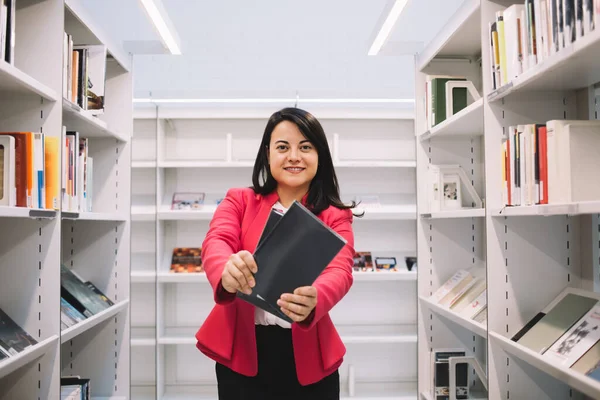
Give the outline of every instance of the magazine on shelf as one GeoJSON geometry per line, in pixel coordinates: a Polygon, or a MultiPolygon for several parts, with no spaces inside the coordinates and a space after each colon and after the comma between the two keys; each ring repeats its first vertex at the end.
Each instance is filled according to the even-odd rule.
{"type": "Polygon", "coordinates": [[[32,337],[13,320],[7,313],[0,309],[0,345],[4,350],[7,353],[12,356],[16,355],[29,347],[37,344],[37,341],[32,337]]]}

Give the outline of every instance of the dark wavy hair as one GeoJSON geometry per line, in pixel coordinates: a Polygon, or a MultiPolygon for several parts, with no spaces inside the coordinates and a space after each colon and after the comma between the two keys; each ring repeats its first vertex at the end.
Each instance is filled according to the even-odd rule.
{"type": "Polygon", "coordinates": [[[296,125],[305,138],[309,140],[316,149],[318,154],[318,166],[316,174],[310,184],[306,205],[316,216],[331,205],[340,209],[350,209],[356,207],[354,200],[349,206],[345,204],[340,200],[338,180],[336,176],[330,151],[324,131],[319,121],[310,113],[298,108],[285,108],[272,114],[267,123],[255,162],[252,177],[253,189],[257,194],[266,195],[277,189],[277,182],[273,177],[270,170],[268,159],[269,147],[272,133],[276,126],[283,121],[290,121],[296,125]]]}

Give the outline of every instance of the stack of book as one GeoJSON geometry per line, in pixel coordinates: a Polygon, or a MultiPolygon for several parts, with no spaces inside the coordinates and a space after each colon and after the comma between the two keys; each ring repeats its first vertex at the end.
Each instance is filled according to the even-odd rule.
{"type": "Polygon", "coordinates": [[[451,310],[466,319],[470,319],[481,324],[485,324],[487,320],[487,296],[486,279],[464,269],[460,269],[437,290],[433,294],[430,298],[433,302],[451,310]]]}
{"type": "Polygon", "coordinates": [[[549,58],[554,54],[593,32],[600,21],[600,0],[522,0],[522,4],[516,4],[496,13],[496,21],[489,24],[490,61],[492,68],[491,73],[494,90],[505,85],[531,68],[549,58]]]}
{"type": "Polygon", "coordinates": [[[570,120],[551,120],[544,124],[517,125],[508,127],[503,143],[502,154],[502,201],[505,206],[521,206],[541,204],[556,204],[600,200],[600,183],[595,175],[600,168],[600,121],[570,120]]]}

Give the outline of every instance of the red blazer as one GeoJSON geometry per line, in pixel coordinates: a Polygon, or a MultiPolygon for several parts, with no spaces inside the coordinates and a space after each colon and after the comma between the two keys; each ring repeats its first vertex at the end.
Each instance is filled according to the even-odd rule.
{"type": "MultiPolygon", "coordinates": [[[[255,376],[258,371],[254,316],[254,306],[225,291],[221,284],[222,271],[230,255],[244,249],[253,254],[272,207],[278,200],[276,192],[264,196],[255,194],[251,188],[230,190],[217,208],[202,247],[203,266],[213,290],[216,304],[207,318],[195,335],[198,349],[212,359],[243,375],[255,376]]],[[[352,272],[354,249],[354,238],[351,226],[352,220],[352,211],[330,207],[317,216],[348,241],[346,245],[313,284],[317,289],[317,304],[310,317],[301,323],[292,323],[292,335],[297,374],[300,384],[307,385],[318,381],[332,373],[341,365],[346,349],[331,320],[328,313],[343,297],[349,290],[353,282],[352,272]]]]}

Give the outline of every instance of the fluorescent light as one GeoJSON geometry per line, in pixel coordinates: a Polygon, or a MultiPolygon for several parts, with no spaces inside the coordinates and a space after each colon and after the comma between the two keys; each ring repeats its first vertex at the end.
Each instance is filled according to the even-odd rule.
{"type": "Polygon", "coordinates": [[[380,30],[378,34],[373,42],[371,47],[367,55],[377,55],[381,49],[384,43],[387,39],[392,29],[408,2],[408,0],[396,0],[392,8],[385,21],[382,25],[380,30]]]}
{"type": "Polygon", "coordinates": [[[135,103],[216,103],[261,103],[265,104],[272,103],[295,103],[296,101],[299,103],[347,103],[415,103],[415,99],[406,99],[390,98],[386,99],[368,98],[347,98],[337,99],[315,98],[311,99],[282,98],[277,99],[273,98],[247,98],[200,99],[188,99],[166,98],[162,99],[158,98],[137,98],[132,100],[135,103]]]}
{"type": "Polygon", "coordinates": [[[181,55],[181,51],[174,36],[171,31],[168,27],[166,22],[154,1],[156,0],[140,0],[152,22],[160,35],[163,41],[171,53],[175,55],[181,55]]]}

